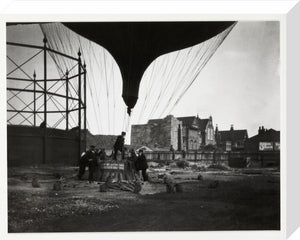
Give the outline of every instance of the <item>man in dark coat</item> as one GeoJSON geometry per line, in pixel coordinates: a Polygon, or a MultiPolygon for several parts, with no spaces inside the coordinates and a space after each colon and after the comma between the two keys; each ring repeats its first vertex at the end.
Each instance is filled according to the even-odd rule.
{"type": "Polygon", "coordinates": [[[106,156],[107,158],[106,153],[106,152],[104,148],[103,148],[99,151],[98,156],[99,154],[99,159],[102,160],[106,160],[106,156]]]}
{"type": "Polygon", "coordinates": [[[127,179],[125,180],[130,180],[135,179],[135,174],[137,173],[136,166],[137,156],[134,150],[135,149],[130,149],[127,157],[127,161],[125,161],[124,169],[125,175],[127,179]]]}
{"type": "Polygon", "coordinates": [[[89,170],[89,181],[90,183],[94,180],[93,177],[94,172],[97,165],[97,158],[96,154],[95,147],[94,145],[91,145],[89,149],[89,150],[82,154],[79,164],[79,172],[78,177],[80,181],[83,175],[84,175],[86,166],[88,166],[89,170]]]}
{"type": "Polygon", "coordinates": [[[116,160],[117,158],[118,151],[120,151],[122,154],[124,146],[125,138],[126,133],[124,132],[122,132],[121,135],[118,136],[115,143],[113,147],[114,147],[114,155],[113,159],[116,160]]]}
{"type": "Polygon", "coordinates": [[[143,179],[144,181],[148,181],[148,177],[146,171],[148,167],[147,161],[142,149],[139,150],[139,155],[136,162],[136,168],[139,173],[140,169],[142,172],[143,179]]]}

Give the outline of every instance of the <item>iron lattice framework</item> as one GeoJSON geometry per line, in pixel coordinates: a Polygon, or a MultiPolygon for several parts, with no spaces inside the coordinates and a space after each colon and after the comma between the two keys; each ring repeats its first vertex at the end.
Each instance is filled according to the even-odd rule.
{"type": "MultiPolygon", "coordinates": [[[[46,37],[43,38],[43,46],[24,44],[11,42],[7,42],[7,46],[19,48],[35,49],[39,51],[19,64],[11,57],[7,55],[8,61],[14,65],[13,69],[7,72],[7,83],[13,82],[13,88],[7,84],[7,125],[29,125],[33,127],[39,127],[43,128],[44,143],[43,152],[44,157],[43,162],[46,163],[47,149],[47,139],[50,134],[52,129],[55,129],[64,122],[67,131],[71,128],[78,130],[78,159],[80,156],[82,147],[82,140],[86,145],[86,131],[87,127],[86,112],[86,65],[82,63],[80,49],[78,52],[78,57],[76,58],[57,51],[48,47],[46,37]],[[59,78],[47,78],[48,74],[49,54],[58,55],[73,63],[71,69],[67,69],[59,78]],[[40,55],[43,55],[42,63],[39,61],[39,67],[42,67],[43,77],[38,80],[36,72],[34,69],[32,76],[24,69],[24,65],[32,61],[40,55]],[[60,118],[56,119],[55,124],[51,126],[48,121],[49,114],[59,114],[60,118]],[[19,70],[26,77],[14,77],[12,74],[19,70]],[[23,104],[20,110],[14,102],[16,99],[23,104]],[[25,98],[19,97],[23,92],[32,95],[25,98]],[[54,106],[57,109],[48,109],[50,102],[52,107],[54,106]],[[19,83],[27,84],[23,87],[18,87],[19,83]],[[77,120],[71,116],[77,113],[77,120]],[[73,127],[70,121],[70,116],[73,121],[73,127]],[[55,90],[53,90],[56,85],[60,86],[55,90]],[[20,120],[16,123],[13,123],[16,119],[20,120]],[[37,125],[38,120],[43,123],[37,125]]],[[[62,69],[55,60],[55,63],[60,70],[62,69]]]]}

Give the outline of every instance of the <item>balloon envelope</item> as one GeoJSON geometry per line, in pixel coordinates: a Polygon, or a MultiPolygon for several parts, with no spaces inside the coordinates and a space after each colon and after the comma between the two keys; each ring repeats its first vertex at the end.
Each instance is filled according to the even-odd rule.
{"type": "Polygon", "coordinates": [[[220,33],[235,23],[233,22],[79,22],[62,23],[75,32],[100,45],[107,49],[115,59],[121,71],[123,82],[123,91],[122,96],[129,110],[133,108],[137,101],[140,82],[145,71],[152,61],[164,54],[174,51],[193,46],[209,39],[220,33]]]}

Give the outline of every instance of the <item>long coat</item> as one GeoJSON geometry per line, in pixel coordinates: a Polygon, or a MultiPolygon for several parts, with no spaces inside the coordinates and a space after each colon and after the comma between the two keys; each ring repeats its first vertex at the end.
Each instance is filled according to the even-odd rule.
{"type": "Polygon", "coordinates": [[[138,157],[136,163],[136,168],[138,171],[141,170],[146,170],[148,167],[147,161],[145,155],[143,154],[139,156],[138,157]]]}
{"type": "Polygon", "coordinates": [[[124,146],[124,140],[125,140],[123,136],[121,135],[119,135],[116,140],[116,141],[114,145],[114,149],[117,150],[122,151],[124,146]]]}
{"type": "Polygon", "coordinates": [[[87,165],[91,164],[93,165],[97,165],[97,156],[95,152],[96,151],[90,150],[89,150],[81,157],[80,162],[81,164],[85,164],[87,165]]]}

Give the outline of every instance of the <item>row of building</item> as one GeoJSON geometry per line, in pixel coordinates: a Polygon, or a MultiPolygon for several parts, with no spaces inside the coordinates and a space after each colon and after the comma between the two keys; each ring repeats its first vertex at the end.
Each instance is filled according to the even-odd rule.
{"type": "Polygon", "coordinates": [[[162,119],[155,119],[149,120],[147,124],[131,125],[131,145],[136,146],[144,146],[149,149],[154,150],[169,150],[170,146],[179,151],[200,150],[213,147],[222,149],[225,151],[245,151],[249,152],[268,151],[280,151],[280,132],[273,129],[266,129],[263,127],[259,127],[257,135],[249,138],[248,133],[246,129],[241,129],[235,130],[232,124],[229,130],[219,130],[217,125],[214,129],[212,117],[204,119],[200,119],[199,116],[181,117],[176,118],[172,115],[169,115],[162,119]]]}

